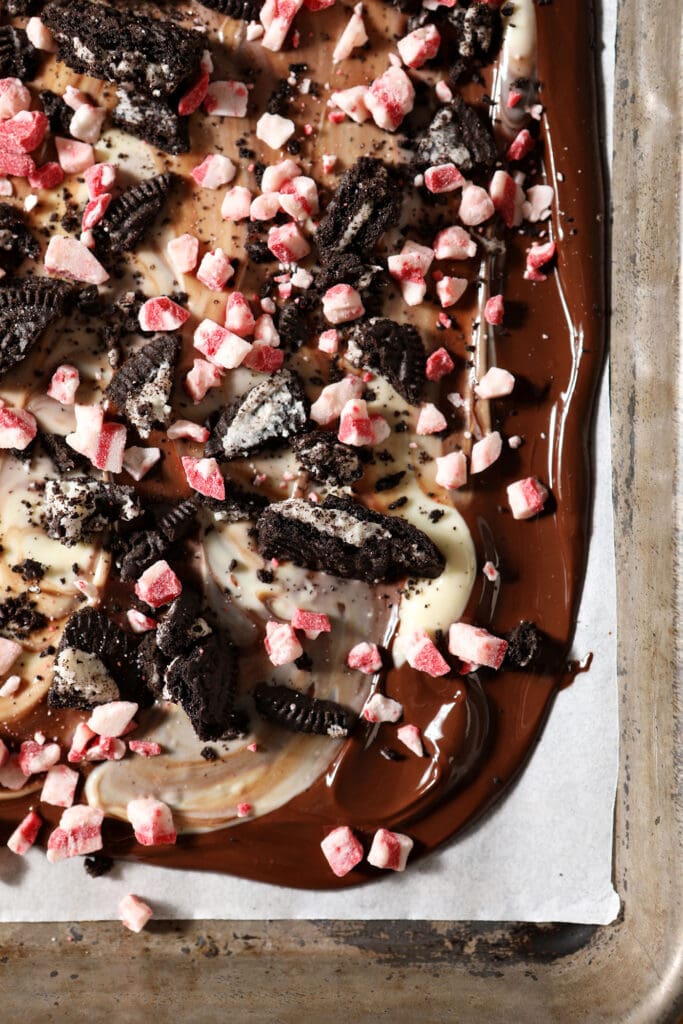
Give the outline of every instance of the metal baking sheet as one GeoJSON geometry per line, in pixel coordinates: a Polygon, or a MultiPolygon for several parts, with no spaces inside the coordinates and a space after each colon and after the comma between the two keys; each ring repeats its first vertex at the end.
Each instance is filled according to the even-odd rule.
{"type": "Polygon", "coordinates": [[[152,1012],[194,1024],[208,1024],[233,1018],[243,1022],[378,1020],[507,1024],[513,1016],[530,1024],[585,1021],[595,1024],[674,1024],[683,1018],[683,867],[680,745],[683,686],[677,657],[682,601],[677,559],[679,554],[681,382],[678,373],[681,319],[680,284],[681,80],[681,4],[622,0],[619,17],[615,112],[612,359],[611,381],[618,590],[619,672],[621,695],[621,772],[616,815],[615,882],[624,905],[621,917],[610,926],[458,924],[419,922],[158,922],[140,937],[125,932],[119,924],[0,925],[0,1005],[7,1022],[148,1021],[152,1012]]]}

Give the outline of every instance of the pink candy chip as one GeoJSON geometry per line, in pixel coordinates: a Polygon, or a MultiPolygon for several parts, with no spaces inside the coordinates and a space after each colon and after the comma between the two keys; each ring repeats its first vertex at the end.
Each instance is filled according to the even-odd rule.
{"type": "Polygon", "coordinates": [[[419,305],[423,300],[426,294],[426,285],[425,276],[434,258],[434,250],[409,240],[404,243],[401,253],[389,256],[387,262],[390,275],[399,282],[404,300],[408,305],[413,306],[419,305]]]}
{"type": "Polygon", "coordinates": [[[117,908],[120,919],[124,926],[135,933],[141,932],[153,915],[152,909],[142,900],[136,894],[128,894],[120,900],[117,908]]]}
{"type": "Polygon", "coordinates": [[[442,308],[448,308],[457,303],[466,290],[469,282],[466,278],[462,278],[445,275],[436,283],[436,289],[442,308]]]}
{"type": "Polygon", "coordinates": [[[496,295],[489,298],[486,302],[484,316],[487,323],[494,326],[503,324],[504,314],[504,301],[502,295],[496,295]]]}
{"type": "Polygon", "coordinates": [[[367,403],[361,399],[350,399],[341,410],[338,438],[342,443],[358,447],[373,444],[374,439],[373,424],[367,409],[367,403]]]}
{"type": "Polygon", "coordinates": [[[48,804],[65,808],[72,807],[78,782],[79,776],[77,772],[65,765],[58,764],[50,768],[47,773],[40,796],[41,801],[48,804]]]}
{"type": "Polygon", "coordinates": [[[327,290],[323,297],[323,313],[327,321],[335,325],[352,321],[362,316],[365,311],[360,295],[356,289],[347,284],[337,284],[327,290]]]}
{"type": "Polygon", "coordinates": [[[428,358],[426,362],[426,373],[427,379],[434,382],[438,381],[451,372],[454,368],[454,363],[450,355],[446,349],[442,347],[433,352],[428,358]]]}
{"type": "Polygon", "coordinates": [[[471,474],[476,474],[485,470],[495,463],[500,456],[502,449],[502,439],[499,431],[493,431],[474,444],[472,448],[470,464],[470,470],[471,474]]]}
{"type": "Polygon", "coordinates": [[[99,736],[114,737],[119,737],[124,734],[138,711],[138,703],[126,701],[110,701],[94,708],[87,723],[88,727],[99,736]]]}
{"type": "Polygon", "coordinates": [[[491,217],[495,211],[494,204],[486,190],[478,186],[469,184],[463,190],[459,211],[459,216],[462,223],[468,226],[476,226],[483,223],[491,217]]]}
{"type": "Polygon", "coordinates": [[[12,409],[0,404],[0,450],[14,449],[23,451],[37,435],[37,423],[35,418],[28,410],[18,409],[12,409]]]}
{"type": "Polygon", "coordinates": [[[321,849],[332,870],[337,877],[342,877],[349,873],[363,858],[363,849],[360,842],[348,826],[340,826],[328,834],[321,842],[321,849]]]}
{"type": "Polygon", "coordinates": [[[161,296],[147,299],[140,308],[138,318],[141,329],[145,332],[153,332],[174,331],[179,329],[189,319],[190,313],[167,296],[161,296]]]}
{"type": "Polygon", "coordinates": [[[101,285],[109,279],[109,275],[105,269],[85,245],[76,239],[65,236],[53,235],[48,245],[45,256],[45,267],[47,271],[72,280],[97,285],[101,285]]]}
{"type": "Polygon", "coordinates": [[[225,316],[225,327],[232,332],[242,338],[250,337],[254,334],[256,322],[246,297],[240,291],[234,291],[228,298],[225,316]]]}
{"type": "Polygon", "coordinates": [[[401,640],[401,649],[404,654],[409,665],[416,670],[436,678],[447,674],[450,670],[449,664],[443,657],[425,630],[414,630],[401,640]]]}
{"type": "Polygon", "coordinates": [[[67,759],[69,763],[79,763],[84,760],[87,748],[96,735],[87,725],[85,722],[80,722],[75,729],[70,749],[67,755],[67,759]]]}
{"type": "Polygon", "coordinates": [[[423,436],[441,432],[447,428],[447,420],[437,407],[431,403],[426,403],[421,406],[416,426],[416,433],[423,436]]]}
{"type": "Polygon", "coordinates": [[[33,740],[28,740],[21,743],[19,754],[19,766],[22,772],[26,777],[46,771],[58,762],[61,756],[61,749],[58,743],[41,744],[33,740]]]}
{"type": "Polygon", "coordinates": [[[81,226],[83,232],[90,231],[102,220],[111,201],[112,197],[110,193],[103,193],[91,200],[87,203],[82,216],[81,226]]]}
{"type": "Polygon", "coordinates": [[[167,245],[167,252],[175,273],[181,275],[193,272],[197,266],[199,247],[199,241],[197,237],[189,233],[185,233],[170,240],[167,245]]]}
{"type": "Polygon", "coordinates": [[[553,240],[543,244],[533,244],[527,252],[524,278],[531,281],[540,282],[547,280],[547,274],[542,272],[546,265],[556,256],[557,246],[553,240]]]}
{"type": "Polygon", "coordinates": [[[465,180],[456,166],[452,163],[448,163],[430,167],[425,171],[424,177],[425,185],[428,190],[435,194],[441,194],[454,191],[459,188],[464,184],[465,180]]]}
{"type": "Polygon", "coordinates": [[[191,176],[198,185],[205,188],[214,190],[230,182],[235,176],[236,168],[233,162],[227,157],[221,154],[208,154],[201,163],[190,171],[191,176]]]}
{"type": "Polygon", "coordinates": [[[520,161],[534,149],[535,145],[535,141],[533,137],[527,129],[522,129],[509,146],[506,155],[508,160],[513,161],[520,161]]]}
{"type": "Polygon", "coordinates": [[[302,6],[303,0],[266,0],[260,11],[259,18],[265,30],[261,43],[267,50],[276,51],[281,49],[297,12],[302,6]]]}
{"type": "Polygon", "coordinates": [[[420,68],[423,64],[437,56],[441,40],[440,34],[436,26],[428,23],[426,26],[416,29],[398,41],[397,46],[401,58],[406,66],[415,69],[420,68]]]}
{"type": "Polygon", "coordinates": [[[363,10],[362,3],[357,3],[354,8],[353,13],[346,25],[334,49],[331,62],[335,64],[348,58],[355,48],[362,46],[369,41],[363,19],[363,10]]]}
{"type": "Polygon", "coordinates": [[[334,422],[340,415],[344,407],[349,400],[359,398],[363,391],[363,383],[358,377],[349,374],[343,379],[332,384],[327,385],[323,388],[319,397],[311,406],[311,418],[320,425],[326,426],[334,422]]]}
{"type": "Polygon", "coordinates": [[[77,368],[68,364],[63,364],[57,368],[53,374],[47,391],[47,395],[64,405],[74,405],[76,392],[80,383],[80,375],[77,368]]]}
{"type": "Polygon", "coordinates": [[[224,369],[233,369],[242,364],[252,347],[250,343],[231,331],[209,319],[205,319],[198,326],[194,335],[194,347],[204,355],[212,363],[224,369]]]}
{"type": "Polygon", "coordinates": [[[206,253],[202,259],[197,274],[197,279],[212,291],[221,291],[225,285],[234,275],[234,269],[227,255],[222,248],[219,247],[206,253]]]}
{"type": "Polygon", "coordinates": [[[494,669],[499,669],[504,659],[508,645],[507,641],[491,634],[482,627],[478,627],[461,622],[451,624],[449,631],[448,648],[450,652],[464,662],[474,666],[482,665],[494,669]]]}
{"type": "Polygon", "coordinates": [[[0,80],[0,120],[5,121],[22,111],[30,110],[31,100],[31,93],[18,78],[7,77],[0,80]]]}
{"type": "Polygon", "coordinates": [[[507,495],[513,517],[518,520],[524,520],[532,518],[543,511],[544,506],[549,494],[548,490],[534,477],[528,477],[510,484],[507,488],[507,495]]]}
{"type": "Polygon", "coordinates": [[[270,228],[267,239],[267,245],[272,254],[282,263],[290,263],[299,261],[310,253],[310,247],[299,227],[293,223],[283,225],[270,228]]]}
{"type": "Polygon", "coordinates": [[[413,108],[415,97],[415,92],[412,83],[406,73],[400,68],[391,66],[380,76],[372,82],[365,98],[365,104],[378,127],[393,132],[399,127],[405,117],[413,108]]]}
{"type": "Polygon", "coordinates": [[[226,492],[225,487],[225,481],[217,461],[213,458],[205,458],[199,459],[188,457],[182,457],[182,463],[188,484],[197,492],[204,495],[221,501],[225,499],[226,492]]]}
{"type": "Polygon", "coordinates": [[[332,93],[330,99],[330,104],[337,107],[348,117],[356,123],[364,123],[371,116],[366,103],[369,91],[367,86],[359,85],[342,90],[338,90],[332,93]]]}
{"type": "Polygon", "coordinates": [[[177,420],[166,429],[167,437],[171,440],[178,440],[183,439],[190,440],[203,444],[208,440],[210,433],[208,429],[192,421],[186,420],[177,420]]]}
{"type": "Polygon", "coordinates": [[[252,194],[250,190],[243,186],[235,186],[227,191],[223,199],[221,209],[221,215],[223,219],[233,222],[238,222],[249,217],[250,213],[252,198],[252,194]]]}
{"type": "Polygon", "coordinates": [[[116,169],[115,165],[108,163],[96,163],[86,169],[83,174],[90,199],[95,199],[102,195],[110,192],[116,181],[116,169]]]}
{"type": "Polygon", "coordinates": [[[292,628],[304,631],[309,639],[315,639],[321,633],[331,631],[331,624],[328,614],[313,612],[297,608],[295,610],[291,620],[292,628]]]}
{"type": "Polygon", "coordinates": [[[101,134],[106,112],[104,108],[98,108],[88,103],[80,105],[72,116],[69,126],[69,132],[73,138],[93,146],[99,139],[101,134]]]}
{"type": "Polygon", "coordinates": [[[434,243],[434,255],[437,260],[452,259],[463,260],[475,256],[477,251],[477,245],[464,228],[454,225],[441,230],[436,237],[434,243]]]}
{"type": "Polygon", "coordinates": [[[136,609],[129,609],[126,614],[130,627],[134,633],[139,634],[155,629],[158,626],[156,620],[140,612],[136,609]]]}
{"type": "Polygon", "coordinates": [[[477,397],[484,399],[493,399],[506,396],[512,392],[515,382],[515,377],[508,371],[499,367],[490,367],[489,369],[475,386],[474,390],[477,397]]]}
{"type": "Polygon", "coordinates": [[[369,852],[367,857],[368,863],[377,868],[401,871],[405,869],[408,857],[414,845],[413,840],[408,836],[381,828],[376,832],[369,852]]]}
{"type": "Polygon", "coordinates": [[[155,447],[144,448],[137,446],[131,446],[123,451],[122,467],[134,480],[139,481],[143,479],[146,475],[161,458],[161,452],[159,448],[155,447]]]}
{"type": "Polygon", "coordinates": [[[23,819],[7,840],[7,847],[16,855],[22,856],[33,846],[42,825],[42,820],[35,811],[30,811],[23,819]]]}
{"type": "Polygon", "coordinates": [[[84,172],[95,163],[94,151],[91,144],[72,139],[55,136],[54,141],[57,153],[58,162],[66,174],[80,174],[84,172]]]}
{"type": "Polygon", "coordinates": [[[165,560],[159,560],[147,569],[140,577],[135,586],[136,595],[152,607],[157,608],[168,604],[176,598],[182,591],[182,585],[179,579],[165,560]]]}
{"type": "Polygon", "coordinates": [[[261,188],[264,193],[269,192],[279,192],[284,185],[302,175],[301,169],[297,163],[291,159],[287,158],[274,164],[268,165],[264,170],[261,183],[261,188]]]}
{"type": "Polygon", "coordinates": [[[192,368],[185,377],[184,388],[195,404],[202,401],[210,389],[219,386],[221,382],[221,373],[219,368],[202,359],[194,359],[192,368]]]}
{"type": "Polygon", "coordinates": [[[382,658],[379,649],[375,643],[361,642],[353,647],[348,653],[346,661],[349,668],[360,671],[365,674],[373,674],[382,668],[382,658]]]}
{"type": "Polygon", "coordinates": [[[467,481],[467,461],[464,452],[459,451],[450,453],[436,458],[437,469],[435,479],[437,484],[449,490],[457,489],[465,485],[467,481]]]}
{"type": "Polygon", "coordinates": [[[277,666],[291,663],[301,656],[303,650],[294,629],[290,623],[279,623],[271,620],[266,623],[266,634],[264,645],[270,661],[277,666]]]}
{"type": "Polygon", "coordinates": [[[96,808],[83,805],[75,805],[65,810],[61,817],[59,826],[51,834],[48,839],[47,858],[50,863],[55,863],[72,857],[96,852],[102,848],[101,828],[104,812],[96,808]]]}
{"type": "Polygon", "coordinates": [[[204,110],[209,114],[216,116],[232,117],[241,118],[246,116],[248,100],[248,90],[245,83],[237,81],[229,80],[225,81],[214,81],[208,85],[204,101],[204,110]]]}
{"type": "Polygon", "coordinates": [[[130,801],[127,806],[127,817],[133,828],[137,842],[146,846],[169,845],[175,844],[177,835],[173,820],[171,809],[163,802],[150,797],[144,797],[130,801]]]}
{"type": "Polygon", "coordinates": [[[420,730],[417,726],[411,724],[407,724],[397,729],[397,739],[402,743],[413,753],[419,757],[423,757],[425,753],[420,730]]]}
{"type": "Polygon", "coordinates": [[[315,217],[319,211],[319,203],[317,185],[313,179],[302,174],[283,184],[278,194],[280,205],[284,212],[296,220],[303,221],[310,217],[315,217]]]}
{"type": "Polygon", "coordinates": [[[138,740],[131,740],[128,744],[130,750],[134,753],[144,757],[152,757],[159,756],[163,750],[158,742],[138,740]]]}
{"type": "Polygon", "coordinates": [[[524,194],[521,188],[513,178],[506,172],[498,169],[493,176],[489,190],[493,205],[502,218],[507,227],[519,226],[522,220],[522,206],[524,199],[524,194]]]}
{"type": "Polygon", "coordinates": [[[395,723],[400,719],[403,713],[403,706],[398,702],[379,693],[374,693],[367,701],[361,712],[362,717],[367,721],[371,723],[377,723],[384,722],[395,723]]]}

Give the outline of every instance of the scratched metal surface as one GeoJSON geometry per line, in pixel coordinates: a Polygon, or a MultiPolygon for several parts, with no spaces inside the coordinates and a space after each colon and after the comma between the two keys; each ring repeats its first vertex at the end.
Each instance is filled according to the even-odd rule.
{"type": "Polygon", "coordinates": [[[615,877],[624,907],[621,919],[610,927],[409,922],[159,922],[137,937],[116,924],[0,925],[0,1004],[3,1020],[42,1024],[113,1019],[134,1023],[167,1014],[186,1024],[211,1024],[235,1018],[240,1024],[364,1020],[508,1024],[514,1017],[530,1024],[585,1021],[595,1024],[674,1024],[683,1018],[683,875],[681,763],[674,756],[681,743],[682,687],[678,625],[682,613],[676,523],[680,510],[681,398],[678,356],[681,329],[679,262],[681,158],[681,5],[665,0],[650,0],[646,19],[637,0],[621,0],[615,106],[612,363],[611,379],[619,608],[622,763],[616,820],[615,877]]]}

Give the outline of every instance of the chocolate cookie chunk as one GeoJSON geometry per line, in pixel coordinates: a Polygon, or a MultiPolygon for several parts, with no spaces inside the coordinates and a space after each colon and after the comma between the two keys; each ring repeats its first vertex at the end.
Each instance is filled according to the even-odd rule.
{"type": "Polygon", "coordinates": [[[170,95],[197,70],[205,44],[205,36],[168,21],[147,17],[127,5],[115,8],[86,0],[53,0],[43,11],[42,18],[54,35],[58,45],[58,58],[77,72],[114,82],[132,83],[148,92],[164,96],[170,95]]]}
{"type": "Polygon", "coordinates": [[[48,326],[65,313],[74,288],[66,282],[40,278],[12,279],[0,284],[0,377],[24,359],[48,326]]]}
{"type": "Polygon", "coordinates": [[[122,580],[129,582],[136,581],[144,571],[157,561],[166,557],[170,548],[170,542],[157,530],[137,530],[121,541],[122,553],[117,556],[117,566],[122,580]]]}
{"type": "Polygon", "coordinates": [[[357,579],[367,582],[394,581],[411,576],[432,578],[440,575],[445,565],[444,557],[431,540],[418,529],[399,517],[384,515],[370,510],[350,499],[338,496],[328,496],[320,506],[298,499],[290,499],[270,505],[259,518],[256,528],[258,552],[265,558],[289,559],[295,564],[341,577],[357,579]]]}
{"type": "Polygon", "coordinates": [[[401,205],[401,191],[400,186],[388,168],[378,158],[360,157],[355,164],[344,173],[335,194],[319,224],[316,234],[316,241],[321,262],[325,264],[340,253],[352,251],[366,258],[387,229],[398,224],[401,205]]]}
{"type": "Polygon", "coordinates": [[[264,718],[294,732],[322,735],[327,735],[336,739],[348,736],[357,717],[352,712],[336,702],[312,697],[284,685],[270,685],[266,683],[259,683],[254,692],[254,699],[257,712],[264,718]]]}
{"type": "Polygon", "coordinates": [[[115,126],[169,154],[176,155],[188,152],[190,147],[189,132],[189,118],[178,115],[169,103],[160,98],[152,97],[142,93],[118,88],[117,92],[118,102],[111,115],[112,122],[115,126]]]}
{"type": "Polygon", "coordinates": [[[226,498],[221,500],[197,494],[197,499],[212,511],[216,520],[230,523],[248,520],[256,520],[268,503],[267,499],[262,495],[243,490],[226,478],[226,498]]]}
{"type": "Polygon", "coordinates": [[[69,546],[79,542],[89,540],[115,522],[123,521],[129,522],[141,515],[142,511],[132,488],[113,484],[83,475],[46,481],[44,493],[42,514],[47,535],[69,546]]]}
{"type": "Polygon", "coordinates": [[[281,347],[289,351],[296,351],[310,340],[312,333],[306,318],[296,303],[291,302],[280,308],[277,324],[277,329],[280,336],[281,347]]]}
{"type": "Polygon", "coordinates": [[[143,237],[162,209],[176,176],[168,172],[147,179],[131,187],[112,201],[99,225],[94,230],[97,252],[104,256],[117,256],[133,250],[143,237]]]}
{"type": "Polygon", "coordinates": [[[164,692],[166,698],[180,705],[188,715],[198,737],[202,740],[215,740],[234,732],[233,710],[238,680],[237,650],[225,633],[211,633],[189,651],[175,657],[166,670],[164,692]]]}
{"type": "Polygon", "coordinates": [[[182,593],[171,604],[159,623],[156,632],[156,644],[166,657],[171,658],[187,650],[212,632],[207,622],[201,615],[201,601],[197,592],[188,587],[184,587],[182,593]]]}
{"type": "Polygon", "coordinates": [[[536,661],[541,651],[543,640],[542,635],[535,624],[528,620],[522,620],[506,637],[508,644],[505,657],[505,663],[515,668],[526,668],[536,661]]]}
{"type": "Polygon", "coordinates": [[[338,441],[334,433],[322,430],[314,430],[309,433],[300,435],[292,439],[290,443],[301,464],[315,480],[335,486],[346,486],[359,479],[363,475],[364,467],[361,457],[355,448],[338,441]]]}
{"type": "Polygon", "coordinates": [[[70,137],[70,127],[74,112],[57,93],[50,90],[42,90],[39,94],[40,99],[52,133],[64,137],[70,137]]]}
{"type": "Polygon", "coordinates": [[[88,459],[70,448],[62,435],[39,432],[39,438],[42,446],[60,473],[64,474],[78,468],[86,468],[89,464],[88,459]]]}
{"type": "Polygon", "coordinates": [[[15,77],[25,81],[33,79],[37,72],[39,60],[39,53],[30,42],[25,31],[8,25],[0,26],[0,77],[15,77]]]}
{"type": "Polygon", "coordinates": [[[36,560],[31,558],[25,558],[19,564],[12,566],[12,572],[19,574],[25,582],[30,582],[43,579],[47,571],[47,566],[36,560]]]}
{"type": "Polygon", "coordinates": [[[501,37],[501,22],[499,10],[488,4],[474,3],[466,7],[456,6],[447,10],[446,18],[454,30],[449,53],[453,53],[456,57],[450,73],[452,81],[456,83],[473,70],[491,62],[499,48],[501,37]]]}
{"type": "Polygon", "coordinates": [[[45,615],[37,609],[36,603],[26,591],[18,595],[10,597],[0,602],[0,634],[18,640],[24,639],[32,633],[45,628],[48,621],[45,615]]]}
{"type": "Polygon", "coordinates": [[[158,527],[163,535],[169,542],[174,543],[184,538],[192,529],[196,522],[197,506],[194,498],[188,498],[178,503],[163,514],[159,519],[158,527]]]}
{"type": "Polygon", "coordinates": [[[309,406],[301,379],[293,370],[281,370],[260,382],[224,409],[205,448],[205,454],[227,460],[239,457],[245,457],[265,447],[278,444],[303,430],[308,416],[309,406]]]}
{"type": "Polygon", "coordinates": [[[168,660],[158,647],[154,630],[144,633],[138,645],[136,657],[139,676],[145,687],[157,697],[162,697],[165,673],[168,666],[168,660]]]}
{"type": "Polygon", "coordinates": [[[168,404],[173,385],[174,372],[180,346],[179,339],[174,335],[164,334],[158,336],[126,360],[120,369],[114,374],[105,392],[109,399],[144,440],[154,427],[162,428],[169,425],[172,407],[168,404]]]}
{"type": "Polygon", "coordinates": [[[4,5],[6,13],[11,17],[32,15],[36,13],[40,5],[40,0],[6,0],[4,5]]]}
{"type": "Polygon", "coordinates": [[[40,254],[40,247],[26,226],[19,211],[8,203],[0,202],[0,267],[6,275],[14,273],[23,260],[27,258],[37,260],[40,254]]]}
{"type": "Polygon", "coordinates": [[[453,162],[463,173],[490,172],[493,168],[497,157],[495,144],[491,131],[480,119],[475,110],[464,101],[459,95],[455,95],[451,103],[440,108],[418,142],[416,153],[418,161],[425,166],[453,162]]]}
{"type": "Polygon", "coordinates": [[[261,8],[263,5],[264,0],[200,0],[204,6],[237,20],[252,21],[258,21],[261,8]]]}
{"type": "Polygon", "coordinates": [[[123,697],[144,702],[148,699],[138,680],[136,658],[136,643],[133,636],[123,631],[102,612],[90,606],[78,610],[69,617],[62,635],[53,667],[53,678],[48,694],[48,704],[53,707],[64,707],[85,709],[123,697]]]}
{"type": "Polygon", "coordinates": [[[412,404],[417,405],[422,397],[426,381],[425,369],[427,354],[418,331],[411,325],[398,323],[387,318],[373,318],[354,327],[349,337],[347,357],[354,365],[368,366],[381,373],[402,397],[412,404]]]}

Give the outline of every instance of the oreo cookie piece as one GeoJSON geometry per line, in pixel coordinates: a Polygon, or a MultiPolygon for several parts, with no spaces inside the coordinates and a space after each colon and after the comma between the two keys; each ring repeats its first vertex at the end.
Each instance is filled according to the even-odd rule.
{"type": "Polygon", "coordinates": [[[396,225],[399,220],[401,204],[401,188],[394,176],[381,160],[369,157],[360,157],[355,164],[344,173],[335,194],[319,224],[316,234],[316,240],[320,261],[324,265],[341,253],[354,252],[366,258],[388,228],[396,225]]]}
{"type": "Polygon", "coordinates": [[[48,694],[48,706],[87,709],[99,704],[122,698],[144,703],[149,700],[138,680],[136,656],[136,642],[132,634],[126,633],[100,611],[92,607],[85,607],[72,614],[67,621],[58,648],[53,668],[53,678],[48,694]]]}
{"type": "Polygon", "coordinates": [[[25,558],[18,564],[11,567],[13,572],[19,574],[25,582],[30,582],[43,579],[47,571],[47,566],[36,560],[31,558],[25,558]]]}
{"type": "Polygon", "coordinates": [[[63,474],[81,468],[89,467],[89,462],[87,458],[76,452],[68,445],[62,435],[39,432],[39,438],[42,446],[51,459],[58,471],[63,474]]]}
{"type": "Polygon", "coordinates": [[[165,673],[168,666],[168,660],[157,646],[154,630],[144,633],[139,643],[136,654],[136,662],[139,676],[145,687],[156,697],[162,697],[165,673]]]}
{"type": "Polygon", "coordinates": [[[411,325],[398,323],[388,318],[373,318],[358,324],[353,328],[348,341],[346,358],[356,366],[366,365],[381,373],[402,397],[415,406],[422,398],[426,380],[425,369],[427,354],[418,331],[411,325]]]}
{"type": "Polygon", "coordinates": [[[54,0],[44,8],[42,19],[52,32],[58,45],[58,58],[75,71],[112,82],[134,83],[137,87],[158,96],[169,96],[197,70],[205,44],[205,37],[200,33],[188,30],[170,21],[147,17],[131,6],[113,7],[84,0],[54,0]]]}
{"type": "Polygon", "coordinates": [[[334,486],[347,486],[359,479],[363,475],[364,465],[357,449],[338,441],[333,431],[314,430],[292,439],[290,443],[302,466],[316,480],[334,486]]]}
{"type": "Polygon", "coordinates": [[[190,148],[189,129],[189,118],[179,115],[169,103],[160,98],[151,97],[143,93],[118,88],[117,92],[118,102],[111,115],[112,122],[115,126],[169,154],[176,155],[188,152],[190,148]]]}
{"type": "Polygon", "coordinates": [[[261,717],[291,731],[295,732],[329,736],[336,739],[348,736],[356,720],[355,714],[336,702],[312,697],[285,685],[270,685],[266,683],[259,683],[253,693],[256,709],[261,717]]]}
{"type": "Polygon", "coordinates": [[[40,0],[5,0],[4,7],[7,15],[11,17],[32,15],[36,12],[39,6],[40,0]]]}
{"type": "Polygon", "coordinates": [[[140,530],[133,533],[122,541],[123,553],[117,559],[117,565],[122,580],[129,582],[136,581],[144,571],[157,561],[166,557],[170,547],[170,542],[157,530],[140,530]]]}
{"type": "Polygon", "coordinates": [[[2,25],[0,29],[0,77],[16,77],[25,82],[34,78],[37,72],[40,56],[39,51],[33,46],[24,30],[8,25],[2,25]]]}
{"type": "Polygon", "coordinates": [[[69,546],[82,541],[87,541],[113,523],[122,521],[129,522],[143,514],[133,488],[113,484],[82,475],[46,480],[42,510],[44,525],[48,536],[69,546]]]}
{"type": "Polygon", "coordinates": [[[10,597],[0,602],[0,634],[18,640],[24,639],[32,633],[44,629],[47,625],[48,621],[45,615],[37,609],[36,603],[26,591],[18,595],[10,597]]]}
{"type": "Polygon", "coordinates": [[[221,500],[197,494],[197,500],[210,509],[217,521],[232,523],[247,520],[256,520],[268,503],[266,496],[244,490],[226,479],[226,498],[221,500]]]}
{"type": "Polygon", "coordinates": [[[0,202],[0,267],[6,275],[14,273],[23,260],[27,258],[37,260],[40,255],[40,247],[26,226],[19,211],[8,203],[0,202]]]}
{"type": "Polygon", "coordinates": [[[121,255],[134,249],[163,208],[170,190],[175,180],[175,175],[167,172],[144,180],[126,190],[111,203],[101,221],[94,230],[97,251],[100,255],[109,257],[121,255]]]}
{"type": "Polygon", "coordinates": [[[225,408],[218,420],[205,447],[205,455],[227,460],[239,457],[245,457],[266,447],[280,444],[303,430],[307,421],[309,405],[301,379],[293,370],[282,370],[263,380],[225,408]]]}
{"type": "Polygon", "coordinates": [[[262,514],[256,524],[258,552],[265,558],[287,559],[297,565],[345,578],[358,579],[369,583],[395,581],[407,577],[438,577],[444,569],[445,559],[437,547],[424,533],[401,518],[371,511],[349,498],[329,495],[321,505],[315,505],[299,498],[271,504],[262,514]]]}
{"type": "Polygon", "coordinates": [[[195,525],[197,512],[197,506],[194,498],[187,498],[177,504],[163,514],[159,520],[158,527],[165,538],[171,543],[181,540],[188,534],[195,525]]]}
{"type": "Polygon", "coordinates": [[[175,367],[180,347],[179,339],[175,335],[163,334],[156,337],[133,355],[129,357],[113,376],[105,392],[108,398],[143,439],[147,438],[154,427],[163,428],[169,424],[172,412],[169,400],[173,385],[175,367]]]}
{"type": "Polygon", "coordinates": [[[0,284],[0,377],[24,359],[49,325],[64,314],[74,291],[73,286],[65,282],[43,278],[12,279],[0,284]]]}
{"type": "Polygon", "coordinates": [[[258,21],[260,11],[263,5],[263,0],[200,0],[204,6],[237,20],[252,21],[258,21]]]}
{"type": "Polygon", "coordinates": [[[70,126],[74,113],[73,109],[66,104],[61,96],[50,90],[42,90],[39,94],[40,99],[52,133],[67,138],[71,136],[70,126]]]}
{"type": "Polygon", "coordinates": [[[501,21],[499,9],[487,4],[474,3],[467,7],[456,6],[447,10],[446,19],[455,30],[450,40],[451,44],[447,52],[457,54],[450,73],[452,81],[456,83],[473,70],[491,62],[499,49],[501,38],[501,21]]]}
{"type": "Polygon", "coordinates": [[[490,172],[494,167],[497,155],[495,143],[490,129],[480,119],[475,110],[456,94],[450,104],[441,106],[417,143],[416,158],[424,166],[436,165],[450,162],[455,164],[463,173],[490,172]]]}
{"type": "Polygon", "coordinates": [[[508,644],[505,657],[505,663],[509,666],[516,668],[527,668],[536,661],[541,651],[543,642],[542,634],[534,622],[527,620],[522,620],[506,637],[508,644]]]}
{"type": "Polygon", "coordinates": [[[280,341],[283,348],[289,351],[296,351],[311,339],[312,333],[307,321],[297,303],[291,302],[280,308],[277,324],[277,329],[280,336],[280,341]]]}
{"type": "Polygon", "coordinates": [[[217,740],[224,736],[234,734],[235,722],[233,712],[238,680],[237,650],[225,633],[214,633],[210,634],[188,652],[177,655],[170,663],[165,673],[164,692],[165,698],[180,705],[188,716],[200,740],[217,740]]]}
{"type": "Polygon", "coordinates": [[[211,628],[201,614],[201,601],[198,593],[190,588],[184,587],[182,592],[171,604],[156,628],[156,642],[158,647],[166,657],[171,658],[187,650],[212,632],[211,628]]]}

